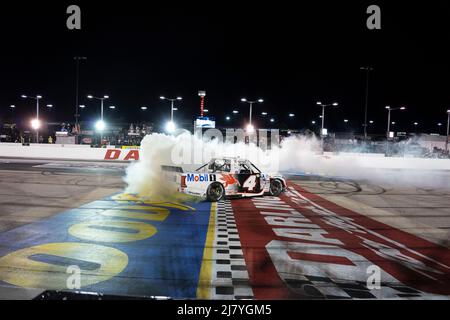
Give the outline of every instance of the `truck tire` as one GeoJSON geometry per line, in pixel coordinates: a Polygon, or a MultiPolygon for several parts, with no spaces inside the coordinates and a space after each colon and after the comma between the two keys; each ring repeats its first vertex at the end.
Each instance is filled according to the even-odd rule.
{"type": "Polygon", "coordinates": [[[225,190],[222,184],[218,182],[214,182],[208,186],[206,194],[207,195],[207,199],[212,202],[217,202],[223,199],[225,195],[225,190]]]}
{"type": "Polygon", "coordinates": [[[279,196],[283,190],[283,183],[278,179],[273,179],[270,183],[270,195],[273,196],[279,196]]]}

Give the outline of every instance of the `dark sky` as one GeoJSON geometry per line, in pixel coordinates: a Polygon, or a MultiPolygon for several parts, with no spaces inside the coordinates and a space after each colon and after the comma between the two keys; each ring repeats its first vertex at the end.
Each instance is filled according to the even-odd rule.
{"type": "Polygon", "coordinates": [[[81,120],[92,120],[99,115],[99,103],[85,100],[86,93],[111,95],[108,105],[118,106],[116,110],[107,112],[107,116],[121,122],[147,120],[159,123],[169,116],[169,104],[158,99],[159,95],[174,96],[180,95],[184,98],[176,115],[178,120],[192,121],[199,111],[198,90],[207,90],[206,106],[221,125],[234,108],[243,113],[231,125],[241,125],[248,113],[248,107],[239,101],[241,97],[262,97],[266,101],[255,109],[255,119],[259,127],[270,127],[259,112],[266,111],[276,119],[276,126],[295,128],[308,127],[312,119],[319,121],[320,108],[315,105],[316,101],[338,101],[341,106],[326,113],[327,126],[332,130],[344,131],[344,119],[349,119],[349,128],[361,131],[364,114],[364,97],[365,75],[359,67],[370,64],[374,69],[371,75],[369,119],[376,121],[372,131],[384,133],[386,125],[385,105],[408,107],[407,112],[392,114],[398,131],[411,131],[415,120],[423,131],[438,132],[437,122],[446,123],[446,111],[450,106],[450,1],[431,1],[419,3],[408,1],[371,2],[357,1],[250,1],[168,2],[162,5],[152,1],[19,1],[2,6],[0,12],[0,123],[11,117],[10,104],[16,105],[13,116],[17,119],[29,119],[34,111],[31,101],[20,100],[20,94],[43,94],[45,103],[54,103],[54,109],[43,111],[43,117],[52,121],[73,121],[75,105],[75,64],[73,57],[77,55],[87,56],[80,69],[80,103],[87,106],[81,120]],[[79,4],[82,11],[82,31],[69,31],[66,27],[66,9],[69,4],[79,4]],[[366,28],[366,7],[377,3],[382,9],[382,30],[371,31],[366,28]],[[287,118],[290,112],[297,114],[294,119],[287,118]],[[150,109],[145,113],[140,110],[141,105],[150,109]]]}

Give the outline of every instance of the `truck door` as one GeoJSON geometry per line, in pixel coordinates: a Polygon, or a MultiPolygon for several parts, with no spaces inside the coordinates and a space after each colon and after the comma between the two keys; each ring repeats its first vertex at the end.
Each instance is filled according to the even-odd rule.
{"type": "Polygon", "coordinates": [[[260,175],[259,173],[255,173],[245,164],[240,164],[239,169],[237,176],[239,184],[239,192],[244,193],[260,193],[261,191],[260,175]]]}

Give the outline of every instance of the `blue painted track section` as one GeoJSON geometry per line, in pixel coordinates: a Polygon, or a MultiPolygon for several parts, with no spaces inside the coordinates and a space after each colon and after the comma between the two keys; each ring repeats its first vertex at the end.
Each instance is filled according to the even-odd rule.
{"type": "MultiPolygon", "coordinates": [[[[0,234],[0,258],[14,251],[42,244],[72,242],[90,243],[115,248],[128,255],[128,264],[122,272],[110,279],[93,285],[81,288],[81,290],[114,294],[140,296],[166,296],[176,298],[195,298],[208,226],[211,204],[207,202],[192,203],[186,204],[196,209],[187,211],[174,208],[170,208],[170,213],[164,221],[153,221],[104,216],[99,213],[106,209],[120,209],[121,204],[108,197],[53,216],[0,234]],[[141,240],[130,242],[99,242],[83,240],[69,234],[69,228],[75,224],[92,220],[99,220],[132,221],[148,223],[156,228],[157,232],[151,237],[141,240]]],[[[10,285],[5,283],[0,281],[0,285],[10,285]]]]}

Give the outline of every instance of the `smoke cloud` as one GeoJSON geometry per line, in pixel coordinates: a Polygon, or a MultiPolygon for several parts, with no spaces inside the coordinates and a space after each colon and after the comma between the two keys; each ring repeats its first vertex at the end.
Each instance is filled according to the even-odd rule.
{"type": "Polygon", "coordinates": [[[270,173],[278,172],[293,175],[314,175],[362,181],[366,180],[373,184],[386,184],[394,186],[408,186],[428,188],[450,188],[450,160],[407,158],[386,158],[382,155],[356,154],[335,155],[319,154],[320,142],[316,137],[294,136],[283,139],[280,145],[272,145],[271,149],[264,150],[254,144],[224,142],[220,139],[203,139],[186,131],[181,131],[176,136],[154,133],[145,137],[141,144],[140,161],[128,166],[125,181],[128,186],[126,192],[138,194],[143,197],[166,200],[182,196],[176,194],[177,186],[172,179],[162,170],[161,166],[181,167],[185,172],[194,170],[215,157],[239,157],[250,160],[263,171],[270,173]]]}

